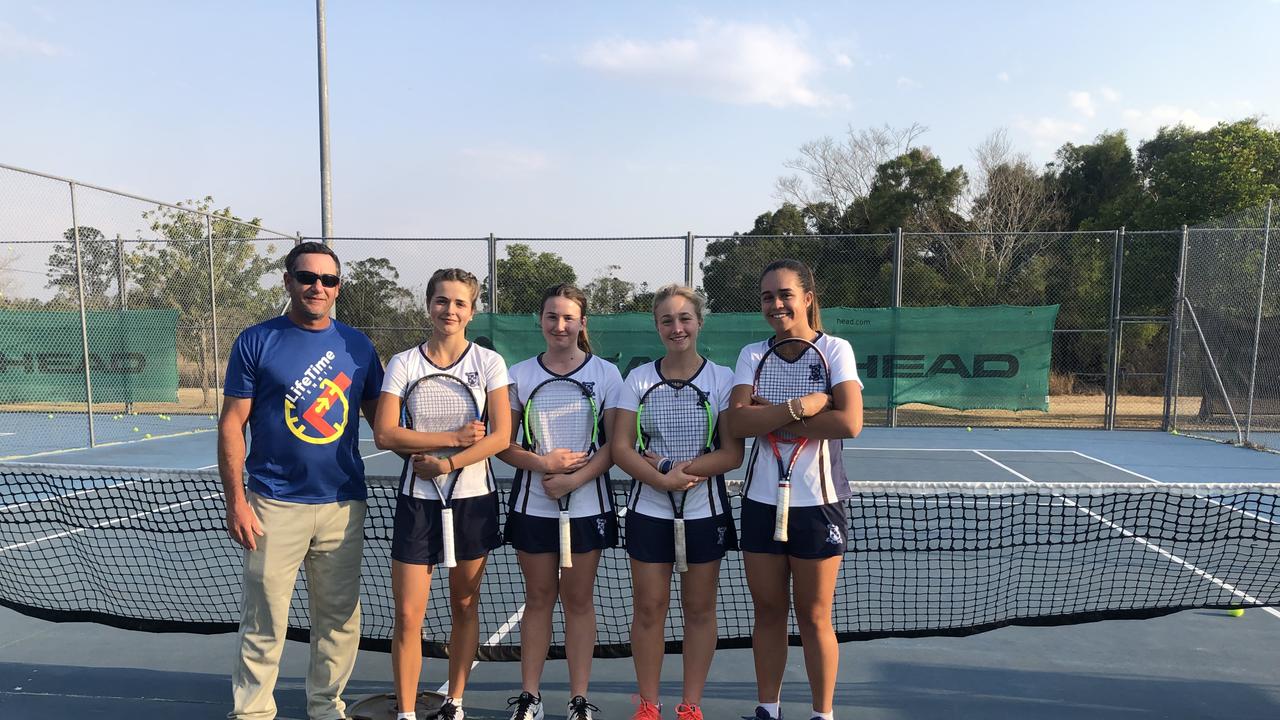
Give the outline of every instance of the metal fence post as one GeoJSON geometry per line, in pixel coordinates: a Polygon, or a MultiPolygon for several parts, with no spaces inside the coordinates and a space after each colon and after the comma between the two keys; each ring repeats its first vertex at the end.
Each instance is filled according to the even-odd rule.
{"type": "Polygon", "coordinates": [[[1269,258],[1269,237],[1274,200],[1268,200],[1266,215],[1264,226],[1263,250],[1260,274],[1260,283],[1255,323],[1248,391],[1248,399],[1244,437],[1246,443],[1250,441],[1251,427],[1254,403],[1257,363],[1264,306],[1265,291],[1267,275],[1267,266],[1269,258]]]}
{"type": "Polygon", "coordinates": [[[1123,266],[1125,231],[1123,226],[1114,234],[1113,247],[1113,269],[1108,346],[1108,357],[1106,381],[1106,397],[1104,419],[1104,430],[1115,430],[1116,407],[1118,395],[1118,378],[1120,355],[1120,314],[1121,282],[1123,266]]]}
{"type": "Polygon", "coordinates": [[[496,270],[497,266],[496,247],[496,239],[494,234],[490,233],[488,237],[487,250],[489,281],[488,295],[487,300],[489,313],[497,313],[497,281],[496,270]]]}
{"type": "Polygon", "coordinates": [[[76,277],[81,329],[83,370],[86,399],[86,409],[90,447],[96,446],[96,439],[92,401],[92,388],[89,343],[87,332],[87,317],[82,256],[82,246],[78,223],[74,183],[68,183],[70,191],[70,198],[74,247],[76,277]]]}
{"type": "MultiPolygon", "coordinates": [[[[893,330],[893,336],[891,340],[891,355],[896,354],[896,344],[899,327],[898,314],[902,304],[903,277],[905,248],[903,229],[898,227],[895,234],[892,256],[892,277],[891,304],[894,313],[893,330]]],[[[887,423],[889,427],[897,427],[896,377],[892,377],[889,386],[889,392],[887,400],[887,423]]],[[[894,366],[892,361],[883,364],[886,368],[894,366]]]]}
{"type": "MultiPolygon", "coordinates": [[[[124,243],[119,233],[116,233],[116,252],[118,293],[117,304],[123,319],[124,312],[128,310],[127,285],[127,279],[125,265],[124,243]]],[[[124,410],[126,414],[132,414],[134,409],[131,395],[125,401],[124,410]]]]}
{"type": "Polygon", "coordinates": [[[690,288],[694,287],[694,234],[690,231],[686,233],[685,244],[684,285],[690,288]]]}
{"type": "Polygon", "coordinates": [[[211,306],[212,350],[212,359],[211,364],[215,393],[214,402],[215,414],[220,413],[221,407],[221,393],[219,373],[220,359],[220,353],[217,316],[216,281],[214,258],[214,247],[211,218],[206,216],[206,227],[209,275],[209,290],[211,306]]]}
{"type": "Polygon", "coordinates": [[[1174,304],[1170,312],[1168,346],[1166,357],[1164,416],[1162,422],[1162,430],[1168,431],[1177,427],[1177,405],[1180,386],[1181,352],[1181,337],[1183,306],[1185,299],[1186,264],[1188,251],[1188,226],[1183,224],[1181,235],[1176,280],[1174,304]]]}

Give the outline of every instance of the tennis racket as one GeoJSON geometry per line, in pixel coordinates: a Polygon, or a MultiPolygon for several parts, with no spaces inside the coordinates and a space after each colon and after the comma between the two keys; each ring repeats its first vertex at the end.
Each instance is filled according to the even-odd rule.
{"type": "MultiPolygon", "coordinates": [[[[678,463],[692,459],[711,450],[714,434],[714,413],[705,393],[688,381],[666,380],[649,388],[641,399],[637,411],[636,429],[639,451],[651,450],[662,457],[678,463]]],[[[674,555],[675,572],[686,573],[688,568],[684,514],[687,491],[667,492],[673,511],[674,555]]]]}
{"type": "MultiPolygon", "coordinates": [[[[760,360],[754,375],[753,394],[773,404],[781,404],[814,392],[831,393],[830,374],[827,360],[816,345],[800,338],[789,338],[771,345],[760,360]]],[[[789,433],[781,428],[767,434],[767,439],[778,466],[778,481],[774,536],[774,541],[787,542],[792,473],[797,459],[808,442],[808,438],[789,433]],[[784,461],[782,446],[791,446],[789,458],[784,461]]]]}
{"type": "MultiPolygon", "coordinates": [[[[558,377],[547,380],[535,387],[524,406],[523,423],[526,443],[533,452],[543,454],[562,448],[577,452],[589,452],[594,449],[597,440],[598,410],[592,391],[576,380],[558,377]]],[[[569,506],[572,493],[567,493],[556,501],[559,508],[559,551],[561,568],[572,568],[571,528],[569,506]]]]}
{"type": "MultiPolygon", "coordinates": [[[[480,418],[477,402],[469,388],[458,378],[448,374],[438,373],[423,377],[410,385],[404,394],[402,404],[402,426],[421,432],[452,432],[480,418]]],[[[434,477],[432,481],[441,500],[441,523],[443,550],[442,565],[447,568],[456,567],[455,540],[452,507],[452,500],[457,481],[463,468],[457,467],[451,472],[434,477]]],[[[447,458],[460,452],[461,448],[440,448],[429,453],[439,458],[447,458]]],[[[410,487],[410,496],[417,476],[412,476],[410,487]]],[[[407,460],[407,467],[412,464],[407,460]]]]}

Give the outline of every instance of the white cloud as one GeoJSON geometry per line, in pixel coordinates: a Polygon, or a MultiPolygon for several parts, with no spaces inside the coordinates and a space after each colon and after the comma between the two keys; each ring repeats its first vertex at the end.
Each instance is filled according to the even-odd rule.
{"type": "Polygon", "coordinates": [[[1091,118],[1095,116],[1097,111],[1090,93],[1085,91],[1073,91],[1069,93],[1070,105],[1079,112],[1087,117],[1091,118]]]}
{"type": "Polygon", "coordinates": [[[849,68],[853,66],[853,61],[849,55],[842,53],[836,53],[834,60],[835,65],[842,68],[849,68]]]}
{"type": "Polygon", "coordinates": [[[1016,122],[1015,126],[1030,136],[1037,150],[1052,152],[1067,142],[1077,142],[1085,138],[1086,127],[1079,122],[1046,116],[1035,119],[1021,118],[1016,122]]]}
{"type": "Polygon", "coordinates": [[[921,84],[911,78],[904,76],[897,77],[896,83],[899,88],[909,89],[913,89],[921,87],[921,84]]]}
{"type": "Polygon", "coordinates": [[[1181,124],[1200,130],[1211,128],[1220,121],[1220,118],[1202,115],[1194,110],[1170,105],[1159,105],[1146,109],[1127,109],[1123,111],[1122,116],[1133,141],[1154,137],[1161,127],[1181,124]]]}
{"type": "Polygon", "coordinates": [[[580,54],[579,61],[583,66],[610,75],[658,83],[724,102],[746,105],[821,107],[845,103],[842,97],[825,93],[813,83],[824,67],[806,48],[806,42],[796,32],[760,25],[711,22],[701,22],[689,36],[656,41],[617,39],[596,41],[580,54]]]}
{"type": "Polygon", "coordinates": [[[8,23],[0,22],[0,55],[37,55],[47,57],[53,57],[59,55],[63,52],[63,48],[55,44],[27,36],[8,23]]]}
{"type": "Polygon", "coordinates": [[[1010,74],[1006,71],[1000,71],[996,76],[996,78],[999,82],[1006,83],[1010,82],[1010,74]]]}
{"type": "Polygon", "coordinates": [[[1113,103],[1119,101],[1121,98],[1121,94],[1117,91],[1107,86],[1104,86],[1099,89],[1099,93],[1104,100],[1109,103],[1113,103]]]}
{"type": "Polygon", "coordinates": [[[550,158],[543,152],[536,150],[495,146],[463,148],[459,150],[459,154],[470,168],[480,173],[508,177],[523,176],[537,173],[551,166],[550,158]]]}

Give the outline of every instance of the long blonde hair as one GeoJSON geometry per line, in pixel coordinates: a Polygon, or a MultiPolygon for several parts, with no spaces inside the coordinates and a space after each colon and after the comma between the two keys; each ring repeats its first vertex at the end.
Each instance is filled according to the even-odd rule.
{"type": "Polygon", "coordinates": [[[652,311],[656,323],[658,307],[666,300],[672,297],[681,297],[689,301],[694,308],[695,314],[700,324],[704,321],[705,298],[689,287],[673,283],[660,288],[655,292],[652,311]]]}
{"type": "Polygon", "coordinates": [[[461,282],[471,290],[471,302],[473,310],[478,299],[480,290],[480,282],[474,274],[459,268],[443,268],[435,271],[429,280],[426,291],[426,299],[429,305],[434,295],[435,289],[440,282],[447,281],[461,282]]]}

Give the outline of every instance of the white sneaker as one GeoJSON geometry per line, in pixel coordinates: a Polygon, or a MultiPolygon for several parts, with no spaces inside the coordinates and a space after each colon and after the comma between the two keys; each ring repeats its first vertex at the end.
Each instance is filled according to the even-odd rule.
{"type": "Polygon", "coordinates": [[[510,720],[544,720],[543,704],[540,697],[527,692],[522,692],[519,696],[508,699],[508,708],[514,707],[510,720]]]}
{"type": "Polygon", "coordinates": [[[452,699],[446,699],[437,716],[442,720],[464,720],[465,714],[460,706],[455,705],[452,699]]]}
{"type": "Polygon", "coordinates": [[[568,702],[568,720],[593,720],[592,711],[599,711],[599,708],[591,704],[582,696],[575,696],[568,702]]]}

